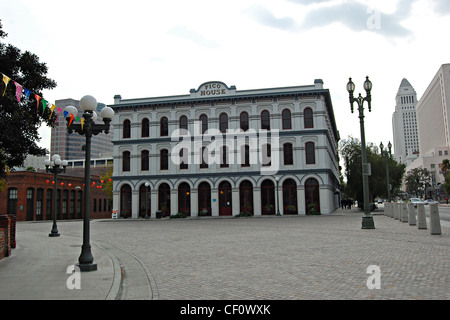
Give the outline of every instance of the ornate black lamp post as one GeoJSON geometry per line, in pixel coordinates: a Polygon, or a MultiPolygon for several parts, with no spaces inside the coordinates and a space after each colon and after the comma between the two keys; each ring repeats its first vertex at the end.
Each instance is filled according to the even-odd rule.
{"type": "Polygon", "coordinates": [[[51,161],[48,159],[44,161],[46,168],[46,172],[53,173],[54,177],[54,190],[53,217],[53,224],[51,232],[48,237],[59,237],[60,235],[57,228],[56,218],[57,214],[57,175],[66,171],[66,168],[68,164],[66,160],[62,160],[58,154],[54,154],[51,161]]]}
{"type": "Polygon", "coordinates": [[[372,214],[370,213],[369,200],[369,188],[368,177],[370,174],[370,165],[367,161],[366,150],[365,134],[364,125],[364,107],[363,105],[365,101],[368,103],[369,112],[371,112],[371,94],[372,84],[368,77],[366,77],[366,81],[364,83],[364,88],[366,92],[366,97],[362,97],[361,93],[356,99],[353,94],[355,89],[355,85],[350,77],[347,87],[347,91],[349,92],[349,98],[351,106],[351,112],[354,113],[354,102],[357,102],[359,114],[361,135],[361,141],[362,147],[361,151],[362,159],[363,193],[363,198],[364,214],[362,220],[362,229],[373,229],[375,228],[372,214]]]}
{"type": "Polygon", "coordinates": [[[384,150],[384,146],[383,143],[380,143],[380,148],[382,157],[384,154],[386,161],[386,167],[387,183],[388,201],[389,202],[391,201],[390,192],[390,187],[389,168],[389,160],[391,157],[391,151],[392,145],[390,141],[388,144],[388,149],[384,150]]]}
{"type": "MultiPolygon", "coordinates": [[[[81,271],[92,271],[97,270],[97,265],[92,261],[94,260],[91,252],[90,237],[90,178],[91,146],[91,141],[92,135],[97,135],[102,132],[109,133],[110,123],[114,115],[114,111],[109,107],[105,107],[101,110],[101,114],[104,124],[97,124],[94,122],[97,117],[95,111],[97,108],[97,102],[95,98],[89,95],[85,95],[80,101],[80,106],[83,111],[82,120],[81,124],[76,124],[70,121],[70,117],[66,117],[68,124],[68,132],[71,133],[74,131],[86,137],[85,154],[85,183],[84,206],[83,229],[83,240],[82,249],[78,265],[81,271]]],[[[65,110],[76,117],[79,111],[74,107],[70,106],[65,108],[65,110]]]]}

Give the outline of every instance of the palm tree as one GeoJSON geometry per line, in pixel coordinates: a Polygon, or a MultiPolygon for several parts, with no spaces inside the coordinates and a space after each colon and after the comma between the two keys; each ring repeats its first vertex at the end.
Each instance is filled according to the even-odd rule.
{"type": "Polygon", "coordinates": [[[444,177],[445,178],[449,172],[450,168],[450,160],[448,159],[444,159],[442,163],[440,164],[440,168],[444,177]]]}

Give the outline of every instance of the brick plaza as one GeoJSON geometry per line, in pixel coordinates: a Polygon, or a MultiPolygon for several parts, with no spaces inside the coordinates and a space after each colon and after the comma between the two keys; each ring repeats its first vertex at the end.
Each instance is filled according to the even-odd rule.
{"type": "MultiPolygon", "coordinates": [[[[376,230],[361,230],[361,211],[339,210],[330,215],[235,218],[210,218],[146,220],[142,219],[96,220],[91,221],[91,234],[94,258],[104,261],[105,253],[122,268],[121,286],[115,298],[164,300],[179,299],[201,300],[206,299],[263,299],[286,300],[319,299],[450,299],[450,233],[448,227],[442,226],[442,235],[431,235],[429,229],[421,230],[380,214],[374,216],[376,230]],[[368,289],[366,283],[369,276],[366,269],[372,265],[378,266],[381,271],[381,289],[368,289]]],[[[61,221],[58,225],[62,241],[81,242],[81,221],[61,221]]],[[[20,222],[17,227],[18,244],[22,235],[41,232],[46,237],[50,226],[49,222],[20,222]]],[[[81,273],[89,282],[102,281],[93,273],[81,273]]],[[[71,292],[62,286],[59,298],[70,297],[71,292]]],[[[109,281],[115,277],[103,276],[103,285],[107,290],[109,281]]],[[[74,263],[80,251],[72,245],[68,248],[75,252],[74,263]]],[[[98,272],[115,269],[105,265],[98,272]]],[[[104,299],[108,292],[103,295],[98,295],[97,299],[104,299]]],[[[0,262],[0,271],[4,271],[0,262]]]]}

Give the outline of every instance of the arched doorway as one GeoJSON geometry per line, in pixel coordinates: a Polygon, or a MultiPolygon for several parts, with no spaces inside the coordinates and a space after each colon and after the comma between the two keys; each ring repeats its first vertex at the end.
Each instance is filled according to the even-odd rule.
{"type": "Polygon", "coordinates": [[[150,186],[146,187],[144,182],[140,187],[139,190],[139,216],[141,217],[150,216],[151,206],[151,191],[150,186]]]}
{"type": "Polygon", "coordinates": [[[275,205],[275,191],[274,184],[271,180],[267,179],[262,183],[261,188],[261,206],[262,214],[265,215],[274,215],[276,210],[275,205]]]}
{"type": "Polygon", "coordinates": [[[231,216],[232,214],[232,190],[231,185],[228,181],[223,181],[219,186],[219,215],[222,216],[231,216]]]}
{"type": "Polygon", "coordinates": [[[313,178],[311,178],[305,181],[305,210],[306,214],[313,214],[320,213],[320,197],[319,184],[317,180],[313,178]]]}
{"type": "Polygon", "coordinates": [[[295,181],[292,179],[288,179],[284,181],[283,186],[283,213],[286,215],[292,214],[294,215],[298,214],[297,201],[297,187],[295,181]]]}
{"type": "Polygon", "coordinates": [[[250,181],[246,180],[242,182],[241,183],[239,187],[240,203],[240,213],[242,213],[245,215],[252,215],[254,214],[253,201],[253,186],[250,181]]]}
{"type": "Polygon", "coordinates": [[[181,183],[178,188],[178,212],[181,213],[186,214],[184,215],[189,216],[191,215],[190,206],[190,187],[188,183],[181,183]]]}
{"type": "Polygon", "coordinates": [[[121,187],[120,192],[120,216],[126,218],[131,217],[132,215],[132,192],[131,187],[127,184],[126,184],[121,187]]]}
{"type": "Polygon", "coordinates": [[[199,185],[198,190],[198,204],[199,216],[210,216],[211,214],[211,189],[209,183],[205,182],[203,182],[199,185]]]}
{"type": "Polygon", "coordinates": [[[159,186],[158,191],[158,210],[162,212],[162,216],[170,216],[170,211],[171,213],[170,206],[170,188],[168,184],[164,183],[163,183],[159,186]]]}

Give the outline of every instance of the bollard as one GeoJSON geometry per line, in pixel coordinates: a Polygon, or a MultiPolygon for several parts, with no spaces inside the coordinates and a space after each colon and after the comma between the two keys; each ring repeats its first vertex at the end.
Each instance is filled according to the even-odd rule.
{"type": "Polygon", "coordinates": [[[411,226],[415,226],[416,224],[416,215],[414,205],[413,203],[408,203],[408,217],[409,225],[411,226]]]}
{"type": "Polygon", "coordinates": [[[399,205],[399,203],[395,203],[394,206],[394,219],[397,220],[399,219],[399,214],[398,216],[399,210],[400,203],[399,205]]]}
{"type": "Polygon", "coordinates": [[[408,222],[408,214],[407,205],[406,203],[402,203],[401,206],[401,221],[405,223],[408,222]]]}
{"type": "Polygon", "coordinates": [[[425,214],[425,208],[423,203],[421,203],[417,205],[417,211],[418,229],[427,229],[427,224],[425,214]]]}
{"type": "Polygon", "coordinates": [[[385,216],[389,216],[389,205],[386,201],[386,203],[384,203],[384,214],[385,216]]]}
{"type": "Polygon", "coordinates": [[[430,209],[430,231],[431,235],[441,235],[441,229],[439,213],[439,209],[437,204],[431,204],[429,205],[430,209]]]}

